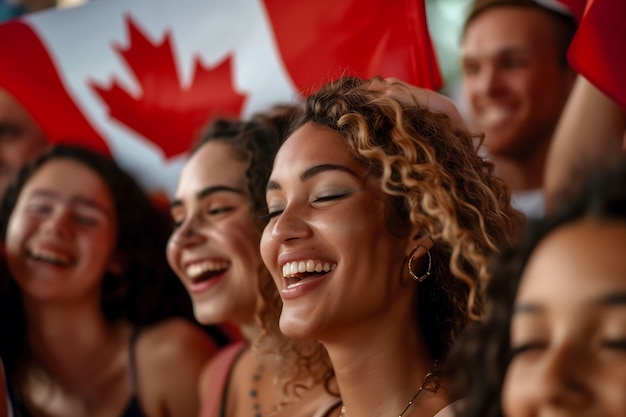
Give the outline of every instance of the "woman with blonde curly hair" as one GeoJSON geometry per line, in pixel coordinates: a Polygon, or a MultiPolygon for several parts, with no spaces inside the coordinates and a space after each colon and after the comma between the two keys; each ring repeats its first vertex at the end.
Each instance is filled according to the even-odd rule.
{"type": "MultiPolygon", "coordinates": [[[[449,416],[453,411],[455,399],[450,396],[445,370],[446,358],[458,334],[481,315],[480,284],[488,279],[487,262],[501,243],[514,239],[523,217],[509,205],[509,191],[493,174],[493,166],[478,155],[476,145],[450,101],[432,92],[411,87],[396,80],[342,78],[323,87],[307,99],[305,112],[277,153],[266,193],[269,220],[261,240],[261,253],[283,300],[279,321],[280,329],[288,337],[318,340],[330,357],[328,372],[333,373],[341,398],[324,415],[357,417],[378,416],[449,416]]],[[[306,353],[290,366],[294,374],[281,382],[287,386],[298,386],[298,367],[309,365],[306,353]]],[[[265,340],[269,345],[274,338],[269,331],[265,340]]]]}

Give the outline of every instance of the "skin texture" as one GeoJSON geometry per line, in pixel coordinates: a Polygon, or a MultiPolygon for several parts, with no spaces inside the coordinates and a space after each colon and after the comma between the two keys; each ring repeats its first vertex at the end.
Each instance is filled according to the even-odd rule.
{"type": "Polygon", "coordinates": [[[4,194],[6,188],[12,180],[19,169],[24,163],[47,148],[48,143],[39,127],[25,109],[5,90],[0,87],[0,197],[4,194]]]}
{"type": "Polygon", "coordinates": [[[97,174],[78,162],[67,160],[55,160],[47,164],[35,173],[21,193],[8,225],[6,250],[8,263],[17,283],[22,288],[26,306],[32,298],[33,303],[44,302],[63,302],[66,298],[70,303],[79,296],[99,299],[100,275],[102,270],[113,267],[113,251],[117,235],[117,224],[111,195],[106,186],[97,174]],[[42,256],[58,261],[58,263],[41,260],[42,256]]]}
{"type": "MultiPolygon", "coordinates": [[[[433,415],[455,399],[449,395],[447,378],[440,367],[434,367],[435,358],[443,363],[457,335],[466,326],[481,309],[477,281],[487,278],[486,262],[497,241],[511,237],[519,215],[510,208],[508,191],[500,179],[492,175],[493,166],[478,155],[471,133],[459,123],[447,102],[430,93],[391,80],[345,77],[327,84],[307,98],[303,114],[276,156],[266,192],[269,219],[261,241],[261,254],[282,296],[283,308],[278,311],[281,330],[289,336],[320,341],[327,352],[347,416],[399,415],[430,372],[423,390],[407,415],[433,415]],[[414,275],[423,276],[430,267],[431,276],[418,284],[408,273],[409,257],[414,275]]],[[[297,386],[304,368],[299,360],[284,360],[285,386],[297,386]]],[[[279,335],[271,334],[280,350],[279,335]]]]}
{"type": "Polygon", "coordinates": [[[142,327],[136,341],[136,387],[131,386],[129,375],[131,338],[134,326],[124,319],[107,320],[102,309],[104,271],[119,275],[123,274],[124,264],[116,251],[119,227],[113,195],[102,177],[87,165],[69,157],[58,157],[43,163],[29,178],[20,192],[6,229],[6,258],[12,278],[19,288],[25,317],[27,354],[21,360],[19,387],[24,403],[33,415],[60,416],[101,416],[120,415],[127,406],[134,388],[144,413],[150,417],[196,416],[198,411],[197,382],[201,367],[215,351],[215,347],[203,331],[184,319],[172,318],[142,327]]]}
{"type": "Polygon", "coordinates": [[[263,257],[281,293],[284,303],[280,321],[281,330],[290,337],[310,337],[326,340],[339,338],[344,328],[361,329],[364,342],[371,337],[371,321],[376,322],[395,300],[409,297],[411,281],[402,279],[407,272],[403,261],[415,246],[410,239],[399,239],[392,236],[385,221],[385,206],[381,190],[372,179],[366,180],[365,171],[348,152],[342,137],[330,129],[312,124],[307,124],[295,132],[283,145],[277,156],[268,188],[268,210],[272,219],[265,231],[261,244],[263,257]],[[286,288],[290,282],[282,278],[283,263],[309,259],[337,266],[334,270],[318,277],[314,276],[291,290],[286,288]],[[333,165],[337,168],[325,170],[319,169],[309,178],[302,180],[303,173],[315,168],[333,165]],[[367,276],[389,276],[389,280],[369,280],[367,276]],[[354,242],[360,242],[358,250],[354,250],[354,242]]]}
{"type": "MultiPolygon", "coordinates": [[[[268,124],[244,125],[233,123],[230,130],[224,127],[230,122],[218,122],[224,124],[222,132],[229,132],[230,136],[222,137],[217,133],[206,134],[206,140],[191,155],[181,172],[175,197],[171,205],[171,214],[175,227],[167,247],[168,262],[190,293],[196,318],[204,324],[232,324],[240,333],[246,343],[253,347],[262,329],[257,316],[261,281],[266,280],[271,285],[267,271],[263,268],[259,247],[261,232],[253,205],[261,204],[253,196],[251,176],[267,174],[271,160],[267,161],[267,169],[263,168],[263,161],[273,156],[270,139],[276,139],[273,146],[277,147],[278,141],[268,124]],[[198,274],[201,266],[211,266],[215,271],[198,274]],[[250,152],[251,146],[267,146],[266,153],[256,150],[250,152]],[[256,164],[253,169],[251,159],[247,161],[245,155],[254,154],[256,164]]],[[[229,416],[248,415],[258,406],[262,415],[270,414],[273,407],[285,400],[285,395],[272,384],[276,377],[275,362],[281,354],[273,350],[268,357],[253,348],[246,347],[230,371],[224,412],[229,416]],[[258,393],[254,399],[250,394],[251,389],[258,393]]],[[[299,401],[285,405],[275,416],[311,416],[329,397],[322,384],[309,384],[310,390],[304,391],[299,401]]],[[[221,361],[221,352],[203,368],[198,389],[202,398],[216,388],[215,364],[221,361]]],[[[200,415],[211,415],[217,411],[205,406],[200,415]]],[[[266,180],[262,184],[263,192],[266,180]]]]}
{"type": "Polygon", "coordinates": [[[534,251],[524,271],[515,302],[516,309],[511,324],[511,347],[515,353],[506,373],[502,394],[502,404],[505,417],[521,417],[543,415],[594,416],[622,416],[626,407],[626,326],[626,263],[623,256],[626,251],[626,226],[623,222],[597,221],[587,219],[572,223],[553,232],[544,239],[534,251]]]}
{"type": "Polygon", "coordinates": [[[571,186],[572,173],[583,168],[587,165],[591,166],[595,164],[604,165],[612,162],[615,158],[626,154],[626,109],[621,107],[581,75],[578,75],[575,83],[557,126],[547,158],[545,174],[545,187],[547,202],[547,211],[552,211],[558,204],[558,196],[561,190],[571,186]],[[588,140],[591,136],[595,140],[588,140]]]}
{"type": "Polygon", "coordinates": [[[178,187],[171,208],[171,214],[176,227],[170,238],[167,248],[168,261],[189,292],[197,319],[204,324],[215,324],[225,322],[241,324],[243,329],[253,333],[257,293],[256,273],[261,261],[258,246],[260,233],[252,220],[245,177],[246,163],[237,158],[231,145],[219,142],[209,142],[192,155],[181,172],[178,187]],[[220,262],[226,268],[219,271],[206,288],[194,289],[193,281],[188,272],[193,264],[199,265],[207,261],[220,262]]]}
{"type": "Polygon", "coordinates": [[[547,14],[539,10],[519,7],[497,6],[482,12],[467,26],[462,42],[462,58],[463,92],[468,104],[469,114],[474,129],[485,134],[484,149],[496,165],[497,173],[514,189],[524,190],[541,187],[543,167],[552,134],[574,80],[575,72],[560,63],[554,23],[547,14]]]}
{"type": "MultiPolygon", "coordinates": [[[[391,235],[386,219],[385,197],[379,184],[352,156],[343,137],[331,129],[308,122],[293,133],[278,152],[268,186],[267,198],[270,220],[264,231],[261,243],[261,254],[283,298],[283,307],[280,319],[281,330],[290,337],[314,338],[322,342],[327,349],[335,370],[343,402],[351,415],[380,415],[402,409],[432,365],[433,361],[421,336],[405,331],[415,325],[411,307],[414,301],[415,283],[408,274],[406,259],[416,246],[424,247],[416,256],[420,269],[425,267],[425,250],[431,248],[432,242],[427,238],[414,238],[417,228],[403,237],[391,235]],[[293,278],[283,279],[283,265],[288,262],[309,260],[329,265],[325,273],[311,274],[295,284],[293,278]],[[372,383],[372,379],[398,367],[398,359],[406,365],[389,377],[386,389],[372,383]],[[367,396],[386,399],[375,406],[359,400],[367,396]],[[392,386],[402,380],[407,381],[401,390],[392,386]]],[[[433,415],[450,401],[441,392],[424,392],[419,401],[420,411],[433,415]]]]}

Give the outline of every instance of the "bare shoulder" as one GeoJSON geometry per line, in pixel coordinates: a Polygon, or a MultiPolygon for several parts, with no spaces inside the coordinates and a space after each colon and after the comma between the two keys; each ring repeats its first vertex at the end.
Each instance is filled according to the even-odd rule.
{"type": "Polygon", "coordinates": [[[197,416],[199,407],[198,388],[199,377],[202,370],[205,365],[217,351],[218,347],[202,328],[190,321],[182,318],[172,318],[146,328],[141,331],[138,337],[136,346],[137,388],[142,406],[148,416],[165,416],[176,417],[197,416]]]}
{"type": "Polygon", "coordinates": [[[171,363],[180,365],[181,361],[188,360],[200,360],[203,365],[218,351],[218,346],[199,326],[184,318],[171,318],[142,330],[137,341],[137,349],[146,361],[150,361],[152,366],[161,367],[171,363]]]}

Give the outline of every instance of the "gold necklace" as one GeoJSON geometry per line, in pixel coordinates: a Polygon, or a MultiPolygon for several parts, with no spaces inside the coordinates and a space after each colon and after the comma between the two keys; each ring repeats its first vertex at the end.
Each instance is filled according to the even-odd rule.
{"type": "MultiPolygon", "coordinates": [[[[397,417],[403,417],[404,415],[411,406],[420,393],[423,391],[426,384],[431,377],[434,371],[437,366],[438,362],[436,359],[431,369],[424,377],[422,382],[416,393],[413,396],[403,410],[397,417]]],[[[340,417],[347,417],[346,407],[342,404],[341,410],[340,417]]]]}

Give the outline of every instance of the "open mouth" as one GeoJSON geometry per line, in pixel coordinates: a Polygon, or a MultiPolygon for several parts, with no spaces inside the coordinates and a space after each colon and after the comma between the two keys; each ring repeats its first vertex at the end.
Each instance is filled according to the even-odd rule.
{"type": "Polygon", "coordinates": [[[40,248],[36,248],[27,250],[27,256],[31,259],[40,262],[51,264],[56,266],[65,267],[69,266],[73,263],[73,259],[70,256],[40,248]]]}
{"type": "Polygon", "coordinates": [[[224,273],[229,267],[230,263],[226,261],[215,261],[211,260],[193,264],[186,268],[185,274],[191,279],[193,285],[210,280],[224,273]]]}
{"type": "Polygon", "coordinates": [[[283,265],[282,269],[282,273],[288,289],[289,288],[293,287],[306,280],[310,279],[314,279],[324,275],[336,268],[337,264],[333,262],[313,260],[301,260],[303,261],[289,262],[283,265]]]}

